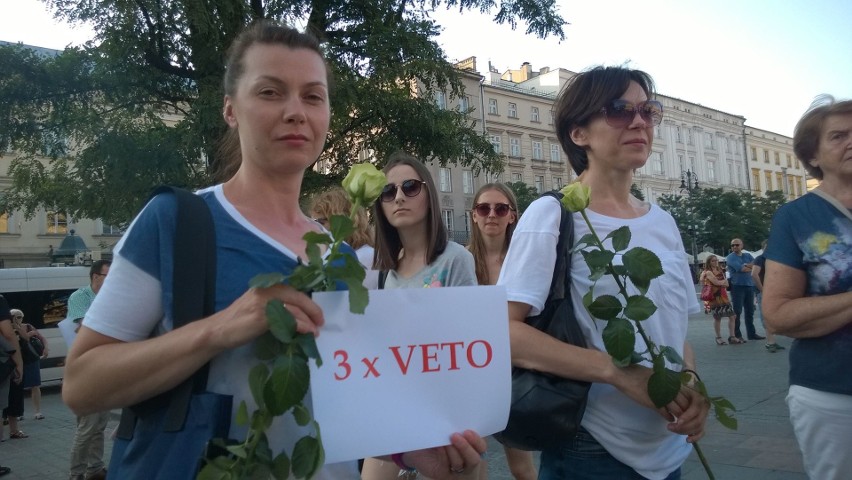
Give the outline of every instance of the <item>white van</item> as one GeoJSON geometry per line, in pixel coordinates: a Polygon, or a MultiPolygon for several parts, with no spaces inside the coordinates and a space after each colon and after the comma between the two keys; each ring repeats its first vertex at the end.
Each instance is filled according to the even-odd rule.
{"type": "Polygon", "coordinates": [[[10,308],[20,309],[24,314],[24,323],[28,323],[37,328],[48,342],[48,357],[41,360],[41,377],[43,385],[58,384],[62,381],[67,350],[66,343],[56,325],[66,317],[68,296],[76,290],[90,284],[89,273],[90,267],[45,267],[0,269],[0,292],[8,301],[10,308]]]}

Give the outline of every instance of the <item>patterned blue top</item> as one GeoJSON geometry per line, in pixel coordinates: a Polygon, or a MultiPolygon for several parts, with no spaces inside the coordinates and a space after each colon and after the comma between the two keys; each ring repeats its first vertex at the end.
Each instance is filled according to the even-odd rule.
{"type": "MultiPolygon", "coordinates": [[[[781,207],[773,218],[766,258],[806,272],[807,282],[805,296],[823,296],[839,294],[852,290],[852,221],[828,202],[817,195],[810,193],[781,207]]],[[[849,368],[852,363],[852,324],[848,324],[838,330],[822,337],[798,339],[794,341],[790,354],[790,383],[821,391],[852,395],[852,377],[849,373],[849,368]]]]}

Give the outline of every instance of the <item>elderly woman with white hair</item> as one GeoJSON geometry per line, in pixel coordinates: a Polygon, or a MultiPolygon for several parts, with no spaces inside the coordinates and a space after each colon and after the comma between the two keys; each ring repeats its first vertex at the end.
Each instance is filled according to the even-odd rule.
{"type": "MultiPolygon", "coordinates": [[[[41,383],[40,368],[40,361],[36,361],[24,364],[24,370],[22,386],[24,390],[31,389],[31,396],[35,413],[33,418],[37,420],[44,419],[44,415],[40,412],[41,400],[41,394],[40,387],[41,383]]],[[[31,338],[36,337],[43,348],[39,360],[47,357],[48,353],[48,344],[46,340],[35,327],[27,323],[23,323],[24,313],[19,309],[11,309],[13,324],[13,328],[17,331],[19,336],[27,342],[32,343],[31,338]]]]}

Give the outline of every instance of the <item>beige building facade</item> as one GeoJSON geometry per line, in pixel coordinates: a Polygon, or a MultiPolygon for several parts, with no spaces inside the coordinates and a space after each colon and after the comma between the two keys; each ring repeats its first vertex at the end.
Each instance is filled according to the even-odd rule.
{"type": "Polygon", "coordinates": [[[775,190],[781,190],[789,200],[799,197],[809,190],[807,173],[794,153],[792,138],[782,135],[752,127],[745,127],[745,141],[748,154],[748,162],[751,179],[751,187],[754,194],[763,195],[768,191],[775,190]]]}

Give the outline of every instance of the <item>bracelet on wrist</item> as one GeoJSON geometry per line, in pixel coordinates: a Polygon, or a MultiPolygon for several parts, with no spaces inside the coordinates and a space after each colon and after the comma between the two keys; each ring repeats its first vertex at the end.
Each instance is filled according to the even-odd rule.
{"type": "Polygon", "coordinates": [[[700,382],[701,380],[700,376],[699,375],[695,370],[691,369],[682,369],[681,373],[682,372],[685,373],[689,373],[693,376],[695,380],[700,382]]]}

